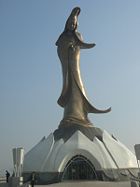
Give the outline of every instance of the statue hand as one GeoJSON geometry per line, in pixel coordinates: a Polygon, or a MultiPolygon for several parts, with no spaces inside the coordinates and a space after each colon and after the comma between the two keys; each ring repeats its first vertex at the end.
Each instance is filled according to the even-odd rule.
{"type": "Polygon", "coordinates": [[[94,43],[90,43],[90,44],[82,42],[80,46],[81,49],[87,49],[95,47],[96,44],[94,43]]]}

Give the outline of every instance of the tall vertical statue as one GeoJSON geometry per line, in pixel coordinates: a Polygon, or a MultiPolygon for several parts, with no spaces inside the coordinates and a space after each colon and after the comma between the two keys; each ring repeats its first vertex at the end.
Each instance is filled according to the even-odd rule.
{"type": "Polygon", "coordinates": [[[77,31],[78,21],[78,17],[80,13],[80,9],[81,8],[77,7],[72,10],[72,11],[66,22],[66,24],[64,30],[60,36],[59,37],[56,43],[58,56],[61,62],[63,75],[63,86],[61,94],[58,100],[58,104],[62,107],[64,108],[64,116],[62,121],[61,122],[59,127],[61,127],[73,124],[82,125],[89,127],[91,124],[90,120],[88,118],[88,113],[105,113],[110,112],[111,108],[106,109],[108,110],[101,110],[97,109],[93,106],[92,106],[87,97],[85,91],[82,81],[80,71],[80,49],[88,49],[94,47],[95,45],[94,43],[88,44],[89,43],[84,43],[81,34],[77,31]]]}

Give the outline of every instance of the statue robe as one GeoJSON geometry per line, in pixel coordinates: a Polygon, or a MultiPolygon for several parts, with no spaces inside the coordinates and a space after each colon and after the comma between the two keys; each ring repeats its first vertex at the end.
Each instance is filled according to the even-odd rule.
{"type": "Polygon", "coordinates": [[[61,62],[63,75],[63,85],[62,92],[58,100],[58,104],[63,107],[64,107],[64,119],[77,120],[85,123],[89,122],[87,115],[89,113],[105,113],[110,111],[110,108],[106,110],[99,110],[90,104],[86,95],[84,87],[82,81],[80,71],[80,49],[84,49],[91,48],[95,46],[95,44],[88,44],[83,42],[80,33],[79,33],[75,31],[64,31],[60,36],[56,42],[58,55],[61,62]]]}

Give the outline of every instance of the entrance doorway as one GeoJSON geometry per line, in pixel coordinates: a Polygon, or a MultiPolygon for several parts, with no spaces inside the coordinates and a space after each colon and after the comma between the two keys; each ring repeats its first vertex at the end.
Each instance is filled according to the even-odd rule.
{"type": "Polygon", "coordinates": [[[81,155],[77,155],[75,156],[69,161],[64,170],[63,177],[62,175],[62,180],[97,180],[97,175],[94,167],[90,161],[85,157],[81,155]]]}

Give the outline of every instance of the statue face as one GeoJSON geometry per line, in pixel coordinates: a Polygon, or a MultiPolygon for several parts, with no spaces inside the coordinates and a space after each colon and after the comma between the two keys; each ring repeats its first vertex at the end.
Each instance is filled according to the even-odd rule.
{"type": "Polygon", "coordinates": [[[79,7],[75,7],[72,11],[66,23],[64,31],[65,30],[66,31],[70,30],[68,31],[75,31],[77,28],[78,22],[77,24],[78,20],[78,16],[80,13],[80,8],[79,7]]]}
{"type": "Polygon", "coordinates": [[[68,30],[72,31],[76,30],[77,26],[77,20],[76,16],[74,17],[71,19],[71,17],[68,21],[67,28],[68,30]]]}

